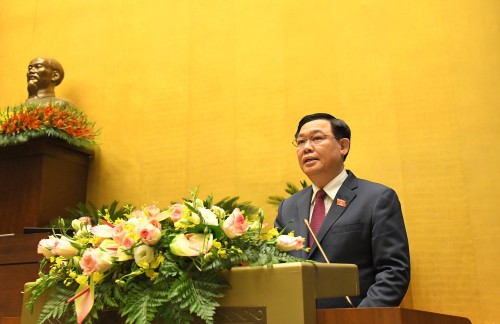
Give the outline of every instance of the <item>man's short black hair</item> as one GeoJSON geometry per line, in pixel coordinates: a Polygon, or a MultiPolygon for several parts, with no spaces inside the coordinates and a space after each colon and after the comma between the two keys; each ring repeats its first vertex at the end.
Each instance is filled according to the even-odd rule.
{"type": "Polygon", "coordinates": [[[332,133],[335,137],[342,138],[347,138],[350,140],[351,136],[351,132],[349,127],[343,120],[335,118],[335,117],[327,113],[316,113],[314,114],[306,115],[299,122],[297,130],[295,134],[296,139],[303,125],[311,121],[320,119],[324,119],[330,121],[332,133]]]}

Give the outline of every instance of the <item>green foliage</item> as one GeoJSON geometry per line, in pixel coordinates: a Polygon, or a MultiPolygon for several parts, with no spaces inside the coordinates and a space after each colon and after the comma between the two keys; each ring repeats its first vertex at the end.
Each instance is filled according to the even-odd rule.
{"type": "Polygon", "coordinates": [[[114,282],[105,281],[99,285],[95,292],[94,307],[99,310],[104,309],[116,308],[124,301],[122,288],[114,282]]]}
{"type": "Polygon", "coordinates": [[[59,229],[70,228],[72,220],[82,217],[90,217],[93,224],[96,224],[103,215],[108,215],[113,222],[119,218],[124,218],[127,213],[132,209],[134,209],[134,206],[127,204],[123,206],[119,207],[119,201],[115,200],[110,205],[104,204],[99,208],[91,201],[86,204],[81,202],[76,205],[76,207],[68,207],[64,210],[68,213],[63,217],[59,217],[49,220],[48,227],[59,229]]]}
{"type": "Polygon", "coordinates": [[[238,196],[234,196],[236,197],[226,197],[222,199],[214,205],[221,207],[226,211],[229,212],[235,209],[236,208],[238,208],[246,214],[248,215],[252,215],[258,212],[258,208],[252,205],[250,201],[238,202],[238,201],[240,197],[238,196]]]}
{"type": "Polygon", "coordinates": [[[176,279],[169,290],[169,298],[171,303],[177,306],[179,311],[192,313],[196,314],[207,323],[212,323],[216,307],[219,305],[215,300],[223,296],[220,289],[229,287],[219,271],[204,271],[192,274],[184,274],[176,279]]]}
{"type": "Polygon", "coordinates": [[[126,323],[146,324],[151,323],[156,316],[159,307],[164,304],[168,303],[167,292],[159,289],[149,282],[143,281],[131,283],[124,301],[124,307],[119,310],[120,315],[126,319],[126,323]]]}
{"type": "Polygon", "coordinates": [[[51,299],[45,304],[40,315],[38,322],[40,324],[48,322],[52,318],[57,318],[61,319],[66,313],[69,305],[67,301],[73,296],[74,292],[62,285],[56,286],[56,287],[51,299]]]}
{"type": "Polygon", "coordinates": [[[31,297],[26,306],[30,312],[33,310],[34,304],[39,297],[48,291],[50,291],[55,286],[61,283],[65,279],[61,276],[50,274],[44,274],[43,269],[47,266],[48,262],[46,259],[42,259],[40,266],[40,272],[39,270],[40,277],[36,283],[30,284],[27,288],[31,293],[31,297]]]}
{"type": "Polygon", "coordinates": [[[90,217],[93,223],[97,224],[98,220],[104,215],[109,215],[110,220],[114,221],[120,218],[124,218],[129,211],[134,209],[134,206],[127,204],[119,208],[119,201],[115,200],[109,205],[105,204],[99,208],[91,201],[89,201],[88,204],[81,203],[77,204],[76,208],[66,208],[65,210],[70,214],[72,219],[77,219],[81,217],[90,217]]]}
{"type": "Polygon", "coordinates": [[[179,311],[179,308],[175,307],[172,304],[171,306],[162,308],[159,312],[159,319],[163,320],[162,324],[163,323],[180,324],[191,323],[194,319],[194,318],[190,313],[183,311],[179,311]]]}
{"type": "Polygon", "coordinates": [[[225,197],[219,201],[213,204],[213,195],[208,195],[205,201],[203,201],[204,206],[209,208],[215,205],[225,210],[226,212],[231,213],[235,208],[239,208],[242,211],[247,215],[252,215],[258,213],[258,208],[253,205],[249,201],[239,202],[240,197],[238,196],[229,197],[229,196],[225,197]]]}
{"type": "MultiPolygon", "coordinates": [[[[300,188],[298,187],[294,184],[290,182],[287,182],[286,185],[285,192],[289,194],[290,196],[309,186],[309,185],[306,180],[302,180],[301,182],[300,180],[300,188]]],[[[270,197],[269,195],[267,202],[272,205],[277,207],[280,205],[282,201],[286,199],[286,197],[278,195],[271,195],[270,197]]]]}

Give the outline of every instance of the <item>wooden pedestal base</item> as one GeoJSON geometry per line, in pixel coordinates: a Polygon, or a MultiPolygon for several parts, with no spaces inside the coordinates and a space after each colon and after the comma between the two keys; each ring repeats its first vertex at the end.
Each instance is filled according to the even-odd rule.
{"type": "Polygon", "coordinates": [[[14,233],[22,234],[25,227],[42,227],[47,225],[49,220],[66,215],[65,207],[75,207],[80,202],[86,203],[87,178],[89,162],[94,152],[73,147],[60,140],[47,138],[32,140],[19,145],[0,148],[0,220],[0,234],[14,233]]]}

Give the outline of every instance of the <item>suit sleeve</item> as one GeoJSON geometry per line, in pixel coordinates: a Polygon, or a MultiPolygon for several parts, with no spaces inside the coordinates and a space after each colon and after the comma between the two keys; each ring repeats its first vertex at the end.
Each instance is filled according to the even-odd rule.
{"type": "Polygon", "coordinates": [[[401,209],[400,203],[396,193],[391,188],[386,188],[379,196],[374,205],[372,213],[372,242],[373,264],[376,272],[375,277],[375,282],[368,290],[367,297],[362,300],[358,307],[371,307],[398,306],[401,302],[407,290],[410,279],[410,261],[408,240],[401,209]]]}
{"type": "Polygon", "coordinates": [[[275,226],[278,230],[279,231],[284,230],[282,229],[286,226],[283,225],[282,213],[282,209],[284,200],[280,203],[278,210],[278,213],[275,219],[274,224],[274,228],[275,226]]]}

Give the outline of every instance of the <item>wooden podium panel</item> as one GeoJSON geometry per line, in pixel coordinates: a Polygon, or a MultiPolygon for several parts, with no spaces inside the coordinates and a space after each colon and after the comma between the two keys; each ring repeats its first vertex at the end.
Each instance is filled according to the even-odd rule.
{"type": "Polygon", "coordinates": [[[2,284],[0,291],[0,317],[21,317],[24,286],[26,282],[34,281],[38,278],[39,262],[44,256],[37,254],[37,245],[40,240],[47,237],[46,233],[43,234],[17,235],[5,237],[0,237],[0,281],[2,284]]]}
{"type": "Polygon", "coordinates": [[[21,319],[19,318],[21,317],[0,317],[0,324],[20,324],[21,319]]]}
{"type": "Polygon", "coordinates": [[[367,323],[374,324],[471,324],[471,321],[467,318],[442,314],[424,311],[409,309],[394,307],[389,307],[385,308],[368,308],[346,309],[327,309],[317,310],[317,324],[363,324],[367,323]]]}
{"type": "Polygon", "coordinates": [[[25,227],[42,227],[48,224],[49,220],[66,215],[65,207],[75,207],[80,202],[86,203],[86,193],[89,161],[94,152],[71,146],[58,139],[43,138],[33,140],[14,146],[0,147],[0,217],[0,234],[14,233],[22,234],[25,227]]]}

